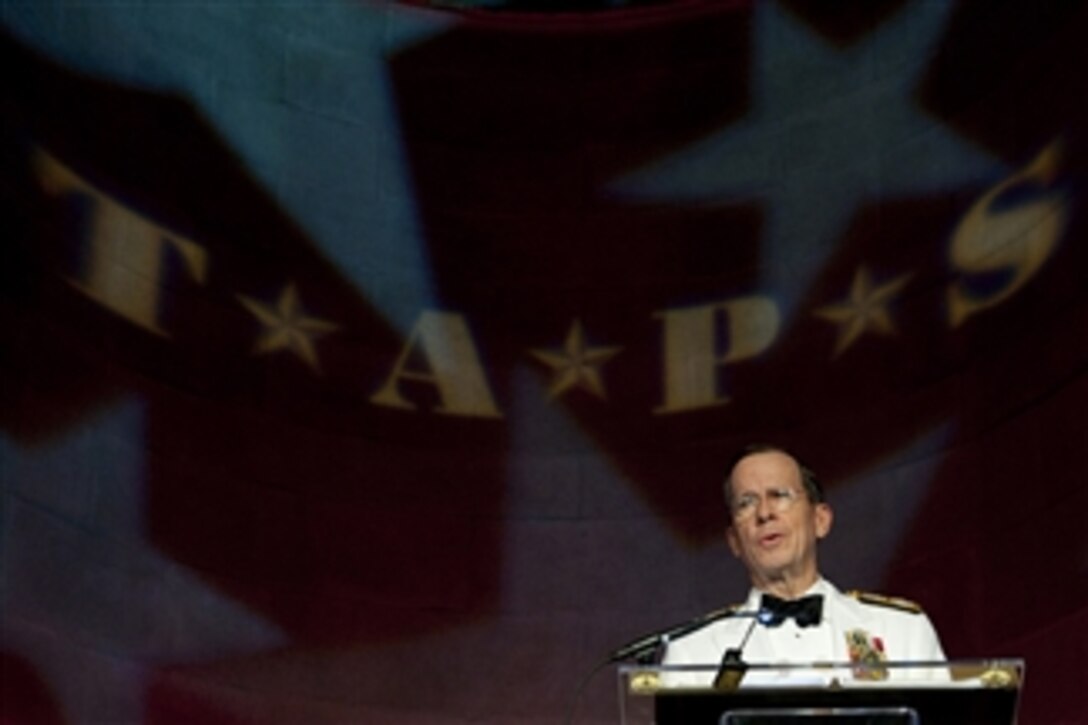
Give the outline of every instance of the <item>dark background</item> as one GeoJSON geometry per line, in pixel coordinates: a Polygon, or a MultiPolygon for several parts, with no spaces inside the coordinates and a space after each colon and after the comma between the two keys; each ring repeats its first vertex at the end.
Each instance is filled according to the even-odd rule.
{"type": "MultiPolygon", "coordinates": [[[[1024,656],[1028,669],[1021,723],[1081,723],[1088,708],[1082,681],[1088,611],[1088,266],[1084,222],[1084,11],[1080,5],[1021,2],[740,3],[692,2],[430,9],[419,4],[7,2],[0,6],[0,169],[0,578],[4,722],[196,722],[539,723],[560,721],[582,676],[625,640],[743,598],[748,586],[723,544],[720,481],[732,452],[755,439],[789,446],[821,474],[838,516],[821,567],[837,584],[914,598],[931,614],[950,657],[1024,656]],[[577,320],[602,386],[565,386],[534,350],[560,354],[577,320]],[[669,406],[669,380],[711,370],[713,391],[688,408],[669,406]],[[706,309],[707,336],[668,346],[669,320],[706,309]],[[427,324],[460,337],[467,348],[428,347],[427,324]],[[298,313],[306,319],[266,343],[269,320],[298,313]],[[755,298],[772,320],[729,305],[755,298]],[[292,284],[302,309],[282,306],[292,284]]],[[[577,702],[577,723],[616,721],[614,674],[602,671],[577,702]]]]}

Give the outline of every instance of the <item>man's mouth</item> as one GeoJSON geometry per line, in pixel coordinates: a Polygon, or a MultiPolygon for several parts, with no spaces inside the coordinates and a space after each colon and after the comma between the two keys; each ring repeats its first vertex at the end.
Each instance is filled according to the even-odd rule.
{"type": "Polygon", "coordinates": [[[771,547],[775,545],[784,538],[782,533],[771,533],[760,537],[758,541],[761,546],[765,548],[771,547]]]}

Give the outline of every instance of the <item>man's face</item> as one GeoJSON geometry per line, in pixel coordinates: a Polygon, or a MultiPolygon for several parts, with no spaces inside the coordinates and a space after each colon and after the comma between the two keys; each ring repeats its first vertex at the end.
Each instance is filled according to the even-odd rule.
{"type": "Polygon", "coordinates": [[[799,466],[793,458],[782,452],[770,451],[750,455],[740,460],[732,472],[732,524],[726,535],[732,552],[742,560],[749,572],[754,586],[765,589],[784,584],[798,594],[817,580],[816,542],[829,532],[833,514],[826,503],[812,504],[804,489],[799,466]],[[737,503],[747,500],[746,510],[738,508],[737,503]]]}

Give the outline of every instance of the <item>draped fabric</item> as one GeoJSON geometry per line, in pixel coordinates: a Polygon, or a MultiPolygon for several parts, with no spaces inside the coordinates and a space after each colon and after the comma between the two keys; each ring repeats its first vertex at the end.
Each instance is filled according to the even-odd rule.
{"type": "Polygon", "coordinates": [[[1088,704],[1079,676],[1088,651],[1088,250],[1084,225],[1086,10],[1076,4],[1027,2],[672,2],[590,10],[428,9],[419,4],[258,2],[113,3],[0,2],[0,321],[0,595],[2,599],[3,717],[22,722],[186,722],[549,723],[573,707],[576,723],[616,722],[614,674],[604,669],[576,699],[578,681],[623,641],[743,599],[750,583],[724,544],[721,482],[729,456],[748,442],[772,442],[794,451],[823,479],[836,521],[820,552],[822,572],[838,585],[910,598],[926,608],[950,657],[1017,656],[1028,660],[1022,723],[1079,722],[1088,704]]]}

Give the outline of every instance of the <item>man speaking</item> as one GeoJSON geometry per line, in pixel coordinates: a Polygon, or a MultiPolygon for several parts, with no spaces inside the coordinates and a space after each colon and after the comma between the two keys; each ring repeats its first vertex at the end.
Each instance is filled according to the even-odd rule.
{"type": "MultiPolygon", "coordinates": [[[[834,514],[815,475],[788,452],[772,446],[751,446],[735,459],[723,487],[731,519],[726,535],[730,549],[745,565],[753,587],[746,602],[735,609],[737,616],[725,616],[668,642],[662,665],[710,665],[710,670],[671,673],[668,679],[670,686],[708,686],[714,684],[714,668],[718,668],[719,685],[726,652],[736,665],[755,664],[851,663],[853,678],[877,680],[912,676],[907,672],[881,667],[882,662],[942,662],[945,657],[933,625],[918,606],[908,601],[855,592],[844,594],[819,574],[816,543],[830,532],[834,514]]],[[[759,672],[764,682],[769,673],[759,672]]]]}

